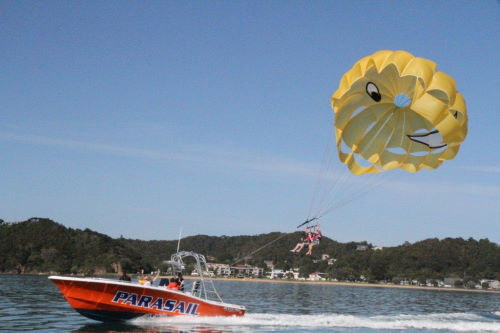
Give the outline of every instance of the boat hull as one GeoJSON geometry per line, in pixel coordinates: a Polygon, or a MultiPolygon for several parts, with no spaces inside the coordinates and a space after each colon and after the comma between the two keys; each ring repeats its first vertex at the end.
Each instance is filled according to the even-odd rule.
{"type": "Polygon", "coordinates": [[[81,314],[89,318],[100,321],[123,321],[146,315],[159,315],[176,316],[180,315],[203,316],[243,316],[246,308],[236,305],[207,300],[175,290],[170,290],[163,287],[145,286],[133,283],[102,279],[52,276],[48,277],[60,290],[70,305],[81,314]]]}

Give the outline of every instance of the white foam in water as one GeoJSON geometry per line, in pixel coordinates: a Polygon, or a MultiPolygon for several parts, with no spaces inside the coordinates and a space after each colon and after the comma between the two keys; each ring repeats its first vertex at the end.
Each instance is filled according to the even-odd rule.
{"type": "MultiPolygon", "coordinates": [[[[414,315],[359,316],[336,314],[298,315],[286,314],[260,314],[253,313],[240,317],[188,317],[184,316],[174,317],[144,317],[133,320],[132,323],[142,326],[175,326],[184,328],[202,325],[218,329],[222,328],[244,330],[258,327],[278,329],[297,328],[311,329],[346,328],[393,329],[401,330],[408,329],[447,330],[466,332],[476,332],[480,331],[487,332],[500,332],[500,321],[481,316],[473,313],[445,313],[414,315]]],[[[495,315],[500,313],[494,311],[495,315]]]]}

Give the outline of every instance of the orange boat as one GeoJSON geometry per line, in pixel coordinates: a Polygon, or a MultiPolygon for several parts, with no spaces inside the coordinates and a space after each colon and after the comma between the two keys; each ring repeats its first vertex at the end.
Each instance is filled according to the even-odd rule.
{"type": "Polygon", "coordinates": [[[59,276],[50,276],[49,279],[58,287],[72,307],[81,314],[89,318],[100,321],[119,321],[131,319],[145,315],[165,315],[176,316],[180,315],[201,316],[244,316],[246,309],[242,306],[224,303],[216,290],[212,280],[207,275],[205,256],[191,252],[182,251],[174,254],[168,263],[172,264],[174,274],[182,270],[184,266],[182,259],[186,257],[192,257],[196,259],[197,272],[201,272],[200,279],[192,282],[191,291],[185,292],[171,289],[167,289],[163,286],[147,286],[136,283],[120,281],[110,279],[65,277],[59,276]]]}

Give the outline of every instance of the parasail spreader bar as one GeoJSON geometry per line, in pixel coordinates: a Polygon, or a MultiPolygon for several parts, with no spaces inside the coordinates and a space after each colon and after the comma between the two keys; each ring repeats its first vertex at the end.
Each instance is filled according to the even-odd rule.
{"type": "Polygon", "coordinates": [[[299,228],[311,222],[319,219],[321,217],[315,217],[308,219],[304,221],[304,222],[297,226],[297,228],[299,228]]]}

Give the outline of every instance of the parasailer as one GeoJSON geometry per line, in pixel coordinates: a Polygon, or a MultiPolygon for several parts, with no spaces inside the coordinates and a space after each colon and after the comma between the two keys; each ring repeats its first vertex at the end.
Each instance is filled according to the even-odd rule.
{"type": "Polygon", "coordinates": [[[416,57],[405,51],[396,51],[382,50],[361,59],[348,71],[343,75],[338,88],[331,98],[331,103],[335,116],[336,143],[340,160],[356,175],[379,172],[398,168],[411,172],[416,172],[423,168],[434,169],[440,166],[443,162],[454,158],[467,134],[467,112],[464,98],[456,89],[455,81],[447,74],[436,71],[437,64],[427,59],[416,57]]]}
{"type": "Polygon", "coordinates": [[[310,242],[308,244],[308,252],[305,254],[311,256],[314,246],[316,246],[320,244],[320,241],[322,237],[322,235],[319,224],[315,224],[317,225],[313,226],[311,230],[312,230],[311,235],[312,233],[312,238],[310,242]]]}
{"type": "MultiPolygon", "coordinates": [[[[296,245],[290,252],[299,253],[307,244],[308,250],[306,255],[312,255],[312,251],[315,246],[319,245],[322,235],[319,224],[314,225],[306,227],[304,232],[305,234],[296,245]]],[[[311,220],[304,222],[307,223],[313,220],[311,220]]],[[[303,222],[299,227],[305,224],[303,222]]]]}

